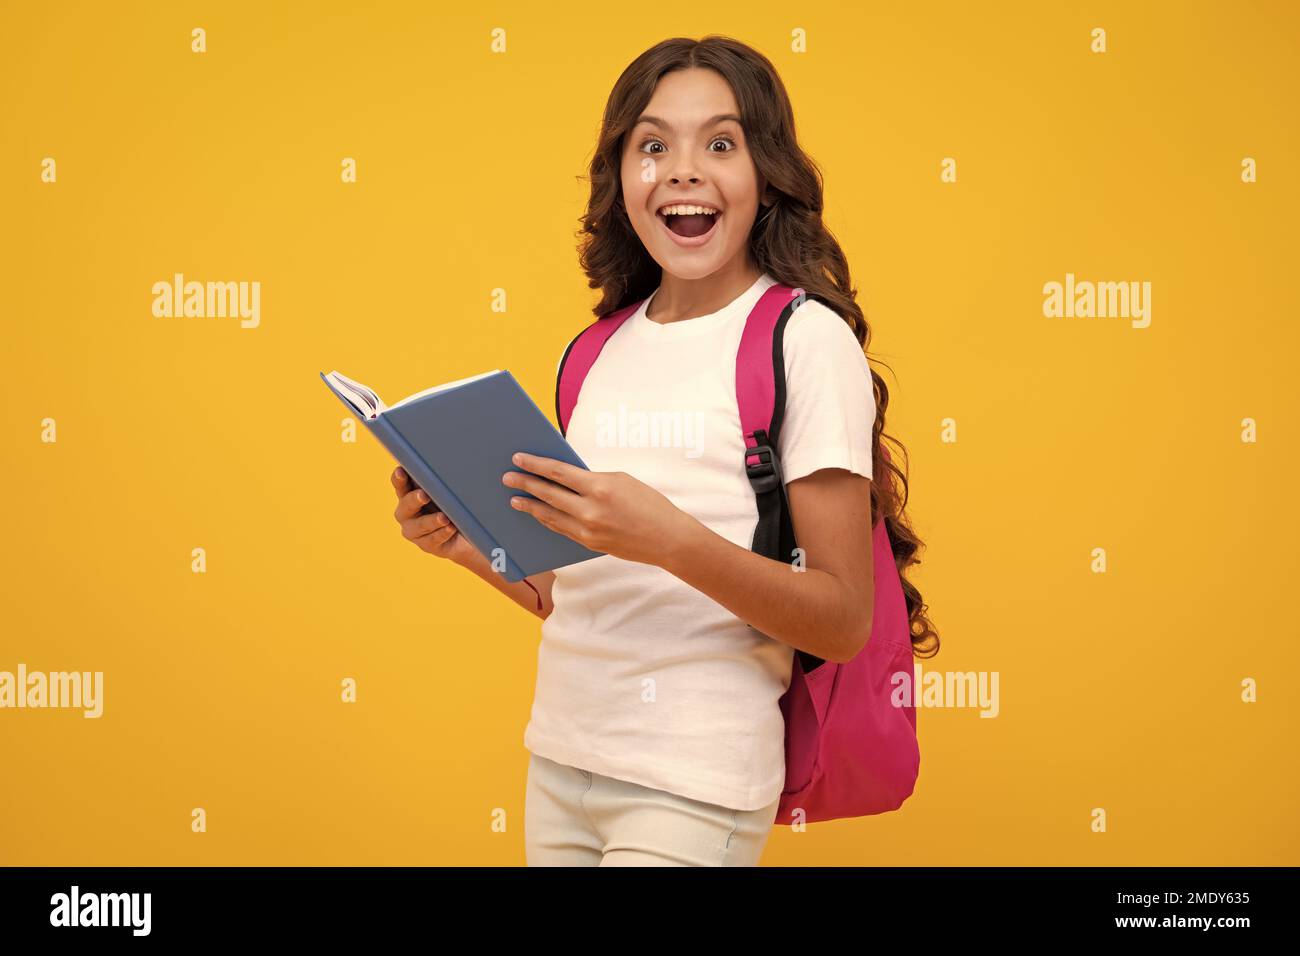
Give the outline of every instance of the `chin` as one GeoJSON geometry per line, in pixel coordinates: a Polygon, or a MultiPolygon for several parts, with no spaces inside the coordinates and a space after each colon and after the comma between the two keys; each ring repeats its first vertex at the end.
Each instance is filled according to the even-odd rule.
{"type": "Polygon", "coordinates": [[[670,255],[666,259],[658,261],[662,269],[677,278],[685,280],[697,280],[707,278],[718,272],[721,267],[722,263],[717,261],[711,256],[670,255]]]}

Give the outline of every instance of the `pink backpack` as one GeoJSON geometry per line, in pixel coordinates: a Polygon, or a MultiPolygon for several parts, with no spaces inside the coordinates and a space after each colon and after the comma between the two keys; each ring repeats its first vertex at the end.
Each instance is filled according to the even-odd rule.
{"type": "MultiPolygon", "coordinates": [[[[874,610],[871,636],[862,651],[847,664],[828,662],[802,651],[795,651],[790,684],[780,703],[785,722],[786,779],[775,823],[787,825],[870,815],[895,810],[912,794],[919,769],[910,628],[902,586],[883,519],[873,528],[874,610]],[[893,695],[901,684],[905,705],[894,706],[893,695]]],[[[736,357],[736,395],[747,451],[743,464],[756,495],[759,516],[751,549],[779,561],[791,561],[796,547],[777,450],[785,403],[783,338],[786,321],[806,297],[804,291],[777,284],[766,290],[749,314],[736,357]]],[[[557,374],[556,411],[561,433],[565,433],[583,383],[608,338],[642,305],[639,301],[593,322],[568,345],[557,374]]]]}

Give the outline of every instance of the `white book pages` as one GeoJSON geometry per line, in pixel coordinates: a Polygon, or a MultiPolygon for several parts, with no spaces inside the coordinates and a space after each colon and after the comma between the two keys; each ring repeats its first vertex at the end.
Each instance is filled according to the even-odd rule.
{"type": "Polygon", "coordinates": [[[372,420],[391,408],[396,408],[432,394],[499,373],[502,370],[496,369],[491,371],[431,387],[406,397],[391,406],[386,405],[371,389],[349,378],[336,370],[332,370],[326,377],[349,401],[363,417],[372,420]]]}

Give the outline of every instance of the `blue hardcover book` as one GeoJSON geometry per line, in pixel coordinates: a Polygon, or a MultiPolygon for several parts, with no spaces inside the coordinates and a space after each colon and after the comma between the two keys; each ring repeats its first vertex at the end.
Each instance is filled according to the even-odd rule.
{"type": "Polygon", "coordinates": [[[490,561],[499,557],[505,579],[514,582],[531,575],[602,556],[510,506],[511,496],[534,496],[500,482],[505,471],[521,471],[510,459],[518,451],[561,460],[581,468],[588,467],[507,370],[496,370],[418,392],[389,407],[370,389],[335,371],[320,374],[326,385],[357,416],[464,536],[490,561]]]}

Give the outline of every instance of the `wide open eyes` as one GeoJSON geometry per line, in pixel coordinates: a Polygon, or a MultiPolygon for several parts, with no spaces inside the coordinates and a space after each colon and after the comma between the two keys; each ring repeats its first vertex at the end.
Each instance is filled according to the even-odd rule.
{"type": "MultiPolygon", "coordinates": [[[[735,141],[732,137],[725,135],[719,135],[710,142],[708,151],[724,153],[732,151],[738,148],[735,141]],[[719,150],[713,149],[714,143],[723,142],[727,144],[729,148],[724,150],[719,150]]],[[[647,145],[656,144],[663,146],[662,141],[655,137],[648,137],[642,141],[638,147],[638,151],[645,152],[647,145]]],[[[657,155],[651,151],[650,155],[657,155]]]]}

